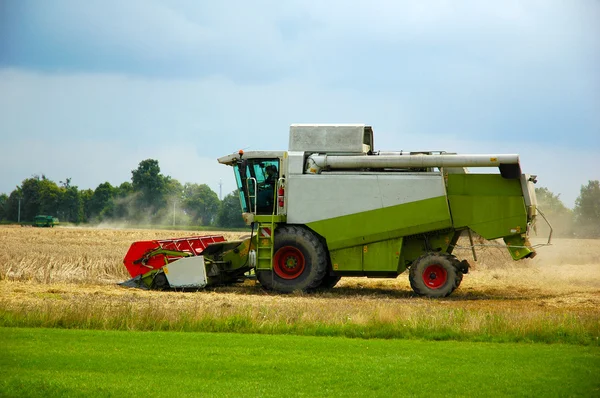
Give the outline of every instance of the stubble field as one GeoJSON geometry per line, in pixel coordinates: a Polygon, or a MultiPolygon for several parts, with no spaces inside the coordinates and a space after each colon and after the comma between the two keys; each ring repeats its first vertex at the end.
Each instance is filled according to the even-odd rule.
{"type": "MultiPolygon", "coordinates": [[[[478,250],[479,262],[471,261],[472,270],[464,279],[460,288],[448,299],[432,300],[418,297],[413,294],[405,274],[393,279],[344,278],[331,292],[283,295],[265,292],[252,280],[236,286],[217,287],[197,292],[164,292],[133,290],[115,285],[129,277],[121,261],[132,241],[202,234],[207,232],[74,228],[41,229],[1,226],[0,231],[0,326],[54,327],[84,329],[206,331],[392,338],[417,338],[439,340],[560,342],[598,346],[600,333],[600,240],[555,240],[553,246],[542,248],[535,259],[513,262],[504,249],[485,247],[478,250]]],[[[461,249],[454,253],[462,258],[471,258],[470,250],[461,249]]],[[[227,239],[234,239],[245,233],[223,232],[227,239]]]]}

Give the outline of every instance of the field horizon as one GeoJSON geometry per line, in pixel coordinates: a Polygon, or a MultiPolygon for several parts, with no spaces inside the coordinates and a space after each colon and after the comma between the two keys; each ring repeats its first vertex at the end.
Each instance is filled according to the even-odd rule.
{"type": "MultiPolygon", "coordinates": [[[[212,331],[276,334],[322,335],[370,338],[412,338],[437,340],[559,342],[599,346],[600,316],[597,310],[600,304],[600,240],[556,239],[554,245],[540,249],[537,258],[516,262],[511,260],[506,250],[495,247],[484,247],[478,250],[479,261],[473,262],[471,272],[466,275],[460,288],[446,299],[431,300],[413,295],[406,273],[395,279],[342,278],[338,286],[328,291],[312,294],[279,294],[266,292],[254,281],[249,280],[242,284],[214,287],[196,292],[163,292],[128,289],[115,285],[129,277],[121,261],[131,243],[137,240],[183,236],[215,234],[220,232],[74,228],[36,229],[0,226],[0,237],[8,250],[0,254],[0,309],[2,326],[31,326],[86,329],[212,331]]],[[[238,239],[244,232],[223,232],[227,239],[238,239]]],[[[471,251],[463,248],[455,252],[460,258],[469,258],[471,251]]]]}

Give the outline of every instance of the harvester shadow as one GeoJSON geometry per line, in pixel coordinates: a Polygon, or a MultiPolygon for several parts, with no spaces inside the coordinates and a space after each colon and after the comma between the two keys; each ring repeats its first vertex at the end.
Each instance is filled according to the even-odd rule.
{"type": "Polygon", "coordinates": [[[404,298],[418,297],[411,291],[377,287],[337,287],[330,289],[323,290],[319,289],[311,292],[301,292],[283,293],[265,290],[259,285],[240,284],[238,285],[225,285],[206,288],[204,291],[220,293],[227,293],[245,295],[294,297],[293,296],[340,299],[355,297],[397,298],[404,298]]]}
{"type": "Polygon", "coordinates": [[[459,289],[446,299],[453,301],[526,301],[535,298],[547,298],[554,297],[551,295],[543,295],[535,289],[517,290],[487,289],[478,290],[471,288],[463,290],[459,289]]]}
{"type": "Polygon", "coordinates": [[[322,290],[315,293],[321,297],[342,298],[356,297],[375,298],[390,298],[405,299],[415,297],[419,297],[411,291],[380,287],[366,287],[362,286],[350,287],[343,286],[345,287],[338,287],[328,290],[322,290]]]}
{"type": "MultiPolygon", "coordinates": [[[[298,292],[292,293],[281,293],[265,290],[258,285],[240,284],[239,285],[217,286],[205,289],[207,292],[225,293],[254,296],[278,296],[287,297],[294,296],[339,299],[358,298],[356,297],[365,298],[414,299],[418,299],[423,298],[411,290],[397,289],[386,287],[356,286],[343,286],[325,290],[319,290],[307,293],[298,292]]],[[[458,289],[451,296],[444,298],[439,298],[434,300],[455,301],[526,301],[535,298],[549,298],[553,295],[542,295],[534,289],[528,289],[525,291],[510,291],[499,289],[486,289],[478,290],[471,288],[467,289],[458,289]]]]}
{"type": "MultiPolygon", "coordinates": [[[[405,290],[376,287],[342,287],[336,288],[318,294],[323,297],[340,298],[358,297],[373,298],[408,299],[428,299],[418,295],[411,290],[405,290]]],[[[529,300],[534,297],[541,297],[536,294],[523,294],[498,290],[457,290],[448,297],[442,298],[436,298],[432,300],[457,301],[505,301],[510,300],[514,301],[525,300],[529,300]]]]}

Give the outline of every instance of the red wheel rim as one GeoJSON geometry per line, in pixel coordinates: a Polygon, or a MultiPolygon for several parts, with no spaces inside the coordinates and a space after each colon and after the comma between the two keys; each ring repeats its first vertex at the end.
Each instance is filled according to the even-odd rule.
{"type": "Polygon", "coordinates": [[[445,269],[441,265],[437,264],[433,264],[426,267],[422,275],[424,283],[428,287],[432,289],[437,289],[443,286],[447,279],[447,273],[445,269]]]}
{"type": "Polygon", "coordinates": [[[300,250],[291,246],[286,246],[279,249],[274,256],[274,263],[273,267],[276,275],[283,279],[294,279],[300,276],[304,270],[305,266],[305,260],[304,256],[300,250]]]}

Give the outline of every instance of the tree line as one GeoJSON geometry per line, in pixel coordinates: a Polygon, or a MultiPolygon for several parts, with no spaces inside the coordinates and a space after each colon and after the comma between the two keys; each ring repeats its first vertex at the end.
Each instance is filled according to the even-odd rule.
{"type": "MultiPolygon", "coordinates": [[[[41,214],[56,216],[62,221],[77,223],[120,222],[134,224],[167,224],[228,227],[244,227],[237,190],[220,200],[207,184],[181,183],[177,180],[161,174],[158,160],[148,159],[140,162],[137,168],[131,172],[131,180],[116,186],[104,181],[94,189],[79,190],[68,178],[58,184],[42,175],[26,179],[8,195],[0,194],[0,220],[14,222],[19,221],[32,221],[35,216],[41,214]]],[[[593,180],[582,186],[573,210],[566,207],[558,195],[544,187],[536,188],[538,204],[555,229],[555,236],[570,237],[600,237],[600,184],[598,180],[593,180]]],[[[548,231],[542,220],[538,219],[541,234],[548,231]]]]}
{"type": "Polygon", "coordinates": [[[58,217],[61,222],[82,223],[116,222],[134,224],[169,224],[202,226],[241,227],[245,226],[241,214],[241,208],[237,191],[232,192],[220,200],[215,192],[206,184],[181,183],[175,179],[160,173],[159,161],[152,159],[140,161],[138,168],[131,172],[131,181],[124,182],[118,186],[113,186],[108,182],[101,183],[94,189],[81,190],[71,184],[71,177],[57,183],[43,176],[36,175],[26,179],[9,194],[0,194],[0,220],[14,222],[19,220],[23,222],[32,221],[35,216],[42,214],[58,217]]]}
{"type": "MultiPolygon", "coordinates": [[[[585,185],[581,186],[580,194],[576,200],[574,208],[569,210],[560,199],[560,194],[555,194],[543,187],[535,189],[538,203],[538,207],[542,210],[551,223],[555,230],[556,235],[562,237],[600,238],[600,182],[597,180],[591,180],[585,185]]],[[[542,224],[541,226],[542,230],[546,229],[542,224]]],[[[543,223],[539,219],[538,224],[543,223]]]]}

